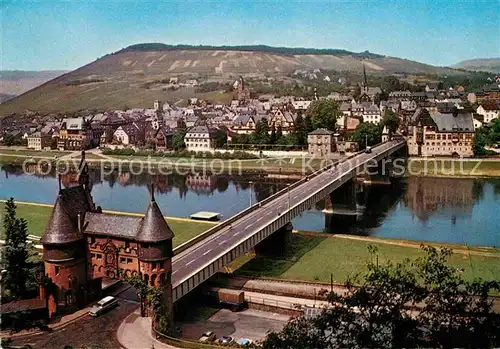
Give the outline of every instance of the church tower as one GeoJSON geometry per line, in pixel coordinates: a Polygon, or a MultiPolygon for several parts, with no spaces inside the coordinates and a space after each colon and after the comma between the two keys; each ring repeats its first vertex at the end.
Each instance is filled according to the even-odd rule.
{"type": "Polygon", "coordinates": [[[366,93],[368,90],[368,85],[367,80],[366,71],[364,63],[363,64],[363,78],[362,87],[362,91],[366,93]]]}

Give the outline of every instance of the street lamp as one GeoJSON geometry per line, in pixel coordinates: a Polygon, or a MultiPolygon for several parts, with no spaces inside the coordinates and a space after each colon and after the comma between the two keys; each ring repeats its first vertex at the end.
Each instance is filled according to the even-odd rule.
{"type": "Polygon", "coordinates": [[[365,135],[365,147],[366,149],[368,145],[367,144],[367,135],[365,135]]]}
{"type": "Polygon", "coordinates": [[[251,208],[252,205],[252,187],[253,183],[251,180],[249,183],[250,187],[249,194],[249,202],[251,208]]]}

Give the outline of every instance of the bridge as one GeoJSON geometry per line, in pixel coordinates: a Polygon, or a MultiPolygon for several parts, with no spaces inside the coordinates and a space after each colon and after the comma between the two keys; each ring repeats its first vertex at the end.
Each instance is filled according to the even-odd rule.
{"type": "Polygon", "coordinates": [[[292,184],[285,189],[254,205],[182,245],[174,249],[174,256],[172,260],[172,301],[175,302],[212,276],[239,256],[250,250],[262,241],[291,222],[293,218],[312,207],[331,193],[356,176],[358,172],[366,166],[373,166],[405,146],[405,140],[399,139],[386,142],[373,147],[371,153],[359,152],[343,160],[336,164],[332,164],[292,184]]]}

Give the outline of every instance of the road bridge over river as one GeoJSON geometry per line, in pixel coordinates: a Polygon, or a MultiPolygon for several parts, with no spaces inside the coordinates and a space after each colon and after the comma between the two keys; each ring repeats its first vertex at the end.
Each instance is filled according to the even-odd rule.
{"type": "Polygon", "coordinates": [[[373,147],[371,153],[360,152],[336,164],[332,164],[304,178],[285,189],[243,211],[175,249],[172,261],[172,290],[173,302],[177,301],[236,258],[255,247],[259,243],[278,230],[286,226],[292,219],[311,207],[331,193],[356,176],[358,172],[366,166],[373,165],[390,156],[405,145],[405,140],[392,140],[373,147]]]}

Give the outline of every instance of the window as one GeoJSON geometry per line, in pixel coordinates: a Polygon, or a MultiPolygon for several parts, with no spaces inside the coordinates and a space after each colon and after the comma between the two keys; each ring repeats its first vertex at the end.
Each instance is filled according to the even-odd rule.
{"type": "Polygon", "coordinates": [[[152,270],[156,270],[157,268],[157,263],[152,263],[152,270]]]}
{"type": "Polygon", "coordinates": [[[97,253],[96,255],[96,259],[102,259],[102,254],[97,253]]]}
{"type": "Polygon", "coordinates": [[[122,257],[120,259],[120,263],[125,264],[126,262],[126,258],[122,257]]]}
{"type": "Polygon", "coordinates": [[[95,253],[91,253],[91,256],[92,258],[96,258],[96,254],[95,253]]]}
{"type": "Polygon", "coordinates": [[[127,258],[127,264],[131,264],[133,262],[132,258],[127,258]]]}
{"type": "Polygon", "coordinates": [[[130,248],[130,243],[127,241],[125,241],[125,246],[126,250],[128,248],[130,248]]]}
{"type": "Polygon", "coordinates": [[[55,266],[55,270],[54,268],[55,272],[55,274],[58,275],[60,271],[60,267],[59,266],[55,266]]]}
{"type": "Polygon", "coordinates": [[[94,244],[96,241],[95,237],[92,237],[90,238],[91,244],[94,244]]]}

